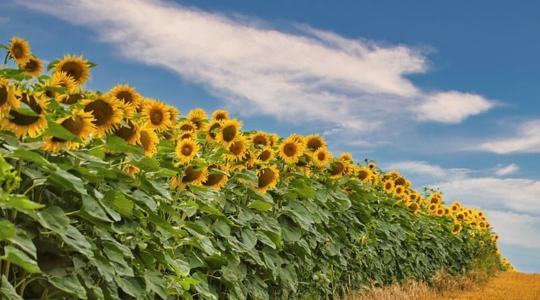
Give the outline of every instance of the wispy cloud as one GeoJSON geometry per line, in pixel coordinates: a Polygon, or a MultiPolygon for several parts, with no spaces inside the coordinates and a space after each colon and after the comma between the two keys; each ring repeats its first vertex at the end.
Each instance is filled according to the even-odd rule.
{"type": "Polygon", "coordinates": [[[540,217],[510,212],[496,211],[488,210],[486,213],[493,226],[495,231],[504,238],[500,241],[505,244],[521,246],[527,248],[540,249],[540,239],[536,238],[540,235],[540,217]]]}
{"type": "Polygon", "coordinates": [[[525,153],[540,153],[540,120],[526,121],[518,127],[512,136],[503,138],[497,138],[493,140],[482,143],[477,146],[469,147],[473,150],[480,150],[492,152],[500,154],[525,153]]]}
{"type": "Polygon", "coordinates": [[[500,166],[496,168],[494,173],[499,176],[504,176],[516,173],[520,169],[519,166],[513,163],[505,166],[500,166]]]}
{"type": "Polygon", "coordinates": [[[199,83],[226,101],[232,109],[245,114],[270,115],[289,122],[316,122],[330,129],[335,128],[362,133],[370,132],[404,120],[458,123],[466,118],[490,109],[494,102],[479,95],[450,91],[437,93],[425,92],[406,78],[407,74],[422,73],[428,70],[426,57],[418,50],[403,45],[387,46],[364,40],[348,39],[333,33],[301,25],[290,32],[279,31],[261,21],[248,18],[207,12],[169,2],[153,0],[115,0],[44,1],[16,0],[19,4],[95,30],[102,39],[117,46],[123,56],[150,65],[169,69],[186,79],[199,83]]]}
{"type": "Polygon", "coordinates": [[[421,161],[399,161],[401,162],[396,162],[385,165],[385,168],[390,169],[401,170],[405,171],[409,174],[419,176],[428,176],[431,180],[450,179],[461,178],[466,177],[470,170],[462,168],[446,169],[440,166],[431,164],[427,162],[421,161]]]}

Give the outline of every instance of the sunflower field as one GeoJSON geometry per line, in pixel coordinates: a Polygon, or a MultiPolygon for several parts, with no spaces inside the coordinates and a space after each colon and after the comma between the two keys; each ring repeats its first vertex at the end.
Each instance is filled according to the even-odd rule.
{"type": "Polygon", "coordinates": [[[349,152],[334,156],[327,148],[324,138],[318,135],[282,137],[261,131],[242,131],[242,122],[232,117],[224,110],[216,110],[209,117],[203,109],[195,109],[184,115],[176,108],[138,93],[134,87],[122,83],[105,92],[88,90],[84,87],[96,65],[81,56],[67,55],[46,65],[33,54],[27,41],[16,36],[2,46],[6,57],[0,68],[0,293],[3,299],[323,299],[339,298],[364,285],[384,285],[411,279],[426,282],[439,270],[459,275],[475,268],[490,267],[512,271],[513,266],[499,255],[496,238],[483,211],[464,207],[459,202],[445,203],[442,193],[427,189],[414,190],[410,181],[396,171],[382,171],[371,161],[355,161],[349,152]]]}

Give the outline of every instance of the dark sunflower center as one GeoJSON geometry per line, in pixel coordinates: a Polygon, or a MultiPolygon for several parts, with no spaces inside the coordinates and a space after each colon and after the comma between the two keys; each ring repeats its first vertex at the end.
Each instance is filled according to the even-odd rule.
{"type": "Polygon", "coordinates": [[[10,53],[11,51],[12,56],[16,59],[22,58],[24,55],[24,51],[25,53],[23,46],[19,44],[14,44],[11,48],[10,53]]]}
{"type": "Polygon", "coordinates": [[[221,174],[217,174],[213,173],[214,174],[210,174],[207,179],[204,183],[204,185],[209,186],[214,186],[220,183],[224,177],[225,176],[221,174]]]}
{"type": "Polygon", "coordinates": [[[269,168],[266,168],[262,170],[258,178],[258,187],[261,188],[267,187],[269,185],[275,180],[276,176],[273,170],[269,168]]]}
{"type": "Polygon", "coordinates": [[[161,125],[164,119],[163,113],[161,110],[157,109],[153,109],[150,113],[150,121],[151,121],[153,125],[161,125]]]}
{"type": "Polygon", "coordinates": [[[326,158],[326,154],[323,152],[320,153],[319,152],[317,156],[320,161],[324,161],[326,158]]]}
{"type": "Polygon", "coordinates": [[[385,189],[388,189],[386,190],[391,189],[392,186],[391,183],[386,183],[385,185],[385,189]]]}
{"type": "Polygon", "coordinates": [[[285,145],[284,150],[284,154],[289,157],[293,156],[295,155],[297,151],[297,147],[296,146],[294,143],[289,143],[285,145]]]}
{"type": "Polygon", "coordinates": [[[188,167],[185,172],[185,174],[182,178],[182,182],[185,183],[189,183],[199,179],[202,174],[203,171],[201,170],[196,170],[196,169],[192,167],[188,167]]]}
{"type": "Polygon", "coordinates": [[[232,126],[227,126],[223,128],[223,137],[224,141],[229,142],[233,140],[236,136],[237,134],[237,130],[235,126],[231,125],[232,126]]]}
{"type": "Polygon", "coordinates": [[[34,72],[38,70],[39,69],[39,65],[37,60],[33,59],[30,59],[24,66],[24,70],[27,72],[34,72]]]}
{"type": "Polygon", "coordinates": [[[67,104],[73,104],[77,102],[81,99],[82,99],[82,95],[77,93],[78,94],[73,94],[68,96],[63,102],[67,104]]]}
{"type": "Polygon", "coordinates": [[[120,99],[121,100],[125,103],[132,103],[134,98],[131,92],[127,91],[121,91],[116,94],[116,98],[120,99]]]}
{"type": "Polygon", "coordinates": [[[98,99],[89,103],[84,109],[84,111],[92,113],[95,119],[93,122],[95,125],[100,126],[110,122],[114,114],[113,108],[110,104],[105,101],[101,99],[98,99]]]}
{"type": "Polygon", "coordinates": [[[82,77],[83,73],[83,67],[80,63],[76,62],[70,62],[67,62],[62,66],[61,71],[62,71],[73,77],[76,81],[80,81],[82,77]]]}
{"type": "MultiPolygon", "coordinates": [[[[33,124],[39,120],[39,116],[31,116],[22,114],[12,109],[9,114],[10,114],[10,122],[14,123],[18,125],[24,126],[33,124]]],[[[39,115],[42,111],[42,107],[39,105],[34,96],[26,93],[21,95],[21,101],[27,104],[35,113],[39,115]]]]}
{"type": "Polygon", "coordinates": [[[363,180],[367,178],[368,176],[368,172],[364,170],[360,170],[362,171],[359,171],[358,176],[359,179],[363,180]]]}
{"type": "Polygon", "coordinates": [[[262,161],[267,161],[271,156],[271,152],[269,150],[265,150],[259,155],[258,159],[260,159],[262,161]]]}
{"type": "Polygon", "coordinates": [[[187,123],[185,124],[183,124],[180,128],[181,130],[186,131],[193,131],[195,129],[191,124],[187,123]]]}
{"type": "Polygon", "coordinates": [[[127,141],[131,139],[136,133],[136,130],[132,123],[130,121],[129,126],[123,126],[114,131],[115,135],[116,135],[127,141]]]}
{"type": "Polygon", "coordinates": [[[268,141],[266,137],[262,135],[258,135],[253,139],[253,143],[256,145],[260,145],[265,146],[268,144],[268,141]]]}
{"type": "Polygon", "coordinates": [[[342,174],[344,170],[344,166],[343,164],[339,162],[336,162],[331,165],[330,174],[333,175],[338,175],[342,174]]]}
{"type": "Polygon", "coordinates": [[[85,125],[84,118],[80,116],[74,116],[71,118],[69,118],[65,120],[61,123],[62,126],[68,130],[73,134],[80,137],[80,136],[84,129],[85,125]]]}
{"type": "Polygon", "coordinates": [[[215,120],[221,121],[219,120],[225,120],[227,118],[226,114],[222,113],[220,113],[215,116],[215,120]]]}
{"type": "Polygon", "coordinates": [[[322,146],[322,142],[318,139],[317,138],[313,138],[308,141],[307,145],[310,150],[314,151],[318,149],[322,146]]]}
{"type": "Polygon", "coordinates": [[[193,151],[193,149],[192,145],[187,144],[182,146],[181,151],[182,155],[187,156],[191,155],[193,151]]]}
{"type": "Polygon", "coordinates": [[[203,126],[202,125],[203,120],[198,118],[195,118],[190,121],[195,125],[195,126],[198,130],[199,129],[203,126]]]}
{"type": "Polygon", "coordinates": [[[242,152],[244,148],[244,144],[240,141],[237,141],[233,143],[229,148],[232,154],[236,155],[240,155],[242,152]]]}
{"type": "Polygon", "coordinates": [[[0,86],[0,106],[4,105],[7,102],[8,94],[7,86],[1,85],[0,86]]]}

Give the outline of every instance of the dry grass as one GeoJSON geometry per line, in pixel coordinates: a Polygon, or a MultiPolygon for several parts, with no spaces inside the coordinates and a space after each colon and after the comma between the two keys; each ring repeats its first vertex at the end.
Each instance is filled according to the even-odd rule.
{"type": "Polygon", "coordinates": [[[490,278],[486,273],[478,272],[472,272],[464,276],[459,276],[455,277],[441,272],[434,277],[430,283],[416,282],[412,281],[401,285],[396,284],[381,288],[369,288],[359,292],[355,295],[348,297],[347,300],[393,300],[397,299],[410,300],[435,300],[433,299],[446,300],[454,299],[463,300],[496,300],[500,299],[509,300],[515,299],[526,300],[540,299],[540,274],[530,274],[501,272],[490,278]]]}

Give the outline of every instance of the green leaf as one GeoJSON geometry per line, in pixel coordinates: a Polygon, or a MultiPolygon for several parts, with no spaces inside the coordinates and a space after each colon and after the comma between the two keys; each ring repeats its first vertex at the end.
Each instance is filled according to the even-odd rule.
{"type": "Polygon", "coordinates": [[[45,135],[52,136],[68,141],[75,141],[79,142],[81,141],[79,137],[73,134],[67,129],[61,125],[56,122],[48,120],[48,127],[45,133],[45,135]]]}
{"type": "Polygon", "coordinates": [[[70,173],[60,168],[58,168],[49,175],[49,179],[59,187],[77,192],[82,195],[86,195],[87,193],[85,186],[82,180],[78,177],[77,177],[70,173]]]}
{"type": "Polygon", "coordinates": [[[21,159],[27,161],[35,163],[41,166],[49,167],[53,167],[53,164],[52,164],[40,154],[36,152],[19,148],[20,149],[16,149],[13,153],[13,156],[21,159]]]}
{"type": "Polygon", "coordinates": [[[249,207],[257,210],[262,212],[271,210],[273,207],[273,203],[270,203],[259,200],[256,200],[247,206],[249,207]]]}
{"type": "Polygon", "coordinates": [[[155,172],[160,170],[160,166],[159,162],[155,159],[151,158],[145,156],[139,160],[134,161],[130,162],[141,169],[141,170],[149,172],[155,172]]]}
{"type": "Polygon", "coordinates": [[[107,136],[106,144],[105,144],[107,148],[114,152],[119,153],[128,153],[142,155],[144,154],[144,150],[140,147],[134,146],[129,144],[123,139],[117,136],[113,135],[108,135],[110,136],[107,136]]]}
{"type": "Polygon", "coordinates": [[[50,276],[52,275],[47,276],[49,282],[57,288],[69,294],[77,296],[80,299],[87,299],[87,295],[86,291],[84,287],[79,280],[76,275],[70,274],[65,276],[59,277],[61,276],[50,276]]]}
{"type": "Polygon", "coordinates": [[[28,197],[21,195],[7,195],[4,199],[0,200],[0,207],[13,208],[24,213],[30,213],[33,211],[44,207],[44,205],[34,202],[28,199],[28,197]]]}
{"type": "Polygon", "coordinates": [[[59,60],[57,59],[52,61],[47,65],[47,71],[49,71],[54,68],[55,68],[56,64],[58,64],[59,60]]]}
{"type": "Polygon", "coordinates": [[[40,224],[44,227],[53,231],[59,234],[65,234],[68,228],[70,222],[68,217],[65,215],[63,210],[59,207],[55,206],[51,206],[37,213],[37,219],[40,224]]]}
{"type": "Polygon", "coordinates": [[[4,249],[5,255],[5,259],[10,262],[21,267],[26,271],[30,273],[39,273],[40,271],[39,267],[36,261],[28,256],[26,253],[12,246],[6,246],[4,249]]]}
{"type": "Polygon", "coordinates": [[[147,289],[148,289],[154,292],[158,295],[163,299],[167,299],[167,296],[166,283],[161,272],[152,272],[147,270],[144,275],[146,285],[147,289]]]}
{"type": "Polygon", "coordinates": [[[24,300],[22,297],[17,294],[16,290],[7,279],[3,274],[2,277],[0,291],[0,295],[3,295],[2,299],[17,300],[24,300]]]}
{"type": "Polygon", "coordinates": [[[10,242],[18,246],[28,254],[34,259],[37,259],[36,248],[32,240],[25,231],[19,228],[17,231],[16,235],[10,239],[10,242]]]}
{"type": "Polygon", "coordinates": [[[0,222],[0,240],[8,240],[14,237],[15,237],[16,232],[16,228],[14,224],[9,221],[10,220],[1,219],[0,222]]]}
{"type": "Polygon", "coordinates": [[[117,190],[110,190],[105,193],[104,201],[111,203],[112,207],[120,214],[125,217],[131,217],[133,213],[134,203],[130,200],[121,192],[117,190]]]}
{"type": "Polygon", "coordinates": [[[119,276],[115,277],[115,281],[122,290],[127,294],[131,296],[136,298],[143,294],[144,293],[144,289],[140,282],[135,278],[128,278],[118,277],[119,276]]]}
{"type": "Polygon", "coordinates": [[[82,211],[95,218],[106,222],[112,222],[114,221],[110,219],[105,211],[99,203],[91,196],[87,195],[83,195],[82,200],[82,211]]]}

